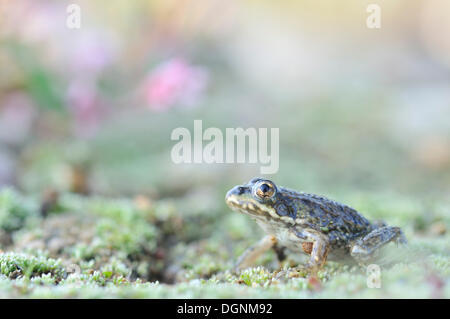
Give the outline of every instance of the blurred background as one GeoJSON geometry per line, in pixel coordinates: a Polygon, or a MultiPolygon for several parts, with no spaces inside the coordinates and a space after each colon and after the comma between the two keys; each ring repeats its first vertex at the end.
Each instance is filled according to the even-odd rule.
{"type": "MultiPolygon", "coordinates": [[[[215,279],[240,285],[265,287],[271,273],[258,268],[234,277],[225,275],[239,255],[262,236],[262,231],[247,217],[230,211],[223,202],[226,191],[261,174],[257,164],[174,164],[171,159],[171,131],[182,126],[193,132],[194,119],[203,120],[203,128],[280,128],[280,171],[267,177],[286,187],[327,196],[356,208],[370,219],[382,219],[403,229],[413,250],[394,251],[404,262],[406,253],[416,264],[402,264],[384,274],[383,289],[367,289],[365,276],[347,277],[347,268],[328,267],[320,279],[335,278],[323,296],[346,296],[391,297],[441,297],[449,293],[450,264],[449,260],[450,187],[450,2],[446,0],[386,1],[336,0],[279,1],[231,0],[90,1],[0,0],[0,262],[2,266],[0,277],[0,296],[22,296],[23,291],[39,296],[73,296],[81,291],[71,289],[72,282],[95,283],[100,287],[130,282],[154,282],[173,283],[211,279],[212,290],[181,289],[181,296],[237,296],[237,290],[217,289],[215,279]],[[28,280],[20,281],[22,275],[69,288],[65,291],[29,291],[28,280]],[[377,3],[381,9],[381,29],[369,29],[366,24],[368,4],[377,3]],[[74,3],[81,7],[81,27],[77,30],[66,27],[68,5],[74,3]],[[75,264],[81,276],[66,276],[75,264]]],[[[318,286],[301,278],[262,296],[306,296],[318,286]]],[[[275,253],[262,257],[258,264],[277,270],[275,253]]],[[[168,291],[143,288],[146,294],[161,297],[168,291]]],[[[100,289],[95,296],[111,296],[100,289]]],[[[84,296],[94,296],[87,286],[84,296]]]]}
{"type": "Polygon", "coordinates": [[[109,196],[134,196],[140,194],[153,198],[178,197],[190,192],[208,192],[205,197],[222,202],[226,190],[259,174],[259,165],[226,164],[216,165],[174,165],[169,153],[175,142],[169,139],[173,128],[185,127],[193,131],[193,119],[203,119],[203,127],[280,128],[280,170],[273,178],[278,184],[310,192],[337,194],[352,192],[394,192],[422,198],[444,198],[450,191],[450,2],[443,0],[411,1],[377,1],[381,8],[381,29],[366,28],[368,1],[354,0],[338,2],[332,0],[308,1],[149,1],[14,1],[0,0],[0,185],[11,185],[26,193],[41,193],[48,189],[109,196]],[[67,5],[77,3],[81,9],[81,29],[66,28],[67,5]]]}

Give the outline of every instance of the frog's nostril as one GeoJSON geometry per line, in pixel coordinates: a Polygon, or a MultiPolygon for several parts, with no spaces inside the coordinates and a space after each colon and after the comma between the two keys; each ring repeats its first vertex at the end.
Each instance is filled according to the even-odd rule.
{"type": "Polygon", "coordinates": [[[228,191],[228,194],[227,192],[226,197],[231,197],[229,196],[237,195],[237,196],[241,195],[245,193],[245,188],[243,187],[237,186],[228,191]]]}

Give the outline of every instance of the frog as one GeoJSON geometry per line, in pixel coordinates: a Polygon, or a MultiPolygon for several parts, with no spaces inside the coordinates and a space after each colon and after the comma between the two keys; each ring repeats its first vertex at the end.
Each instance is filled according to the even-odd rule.
{"type": "Polygon", "coordinates": [[[235,186],[226,193],[225,202],[233,210],[251,217],[263,230],[266,234],[261,240],[246,250],[239,258],[234,267],[235,272],[252,266],[260,256],[271,249],[275,250],[280,261],[286,257],[285,250],[296,253],[304,253],[310,256],[304,268],[311,274],[316,274],[323,267],[327,260],[351,260],[360,265],[366,265],[376,259],[381,248],[391,242],[401,245],[407,245],[407,240],[403,232],[399,227],[389,226],[383,221],[370,221],[355,209],[323,196],[293,190],[288,188],[277,186],[273,181],[259,177],[255,177],[245,184],[235,186]]]}

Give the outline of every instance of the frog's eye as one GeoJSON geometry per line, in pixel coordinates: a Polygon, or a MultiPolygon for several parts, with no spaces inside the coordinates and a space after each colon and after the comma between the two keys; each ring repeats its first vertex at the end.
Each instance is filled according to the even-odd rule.
{"type": "Polygon", "coordinates": [[[264,199],[270,198],[274,196],[275,192],[275,188],[273,184],[270,183],[265,181],[262,181],[256,185],[255,189],[255,193],[259,198],[264,199]]]}

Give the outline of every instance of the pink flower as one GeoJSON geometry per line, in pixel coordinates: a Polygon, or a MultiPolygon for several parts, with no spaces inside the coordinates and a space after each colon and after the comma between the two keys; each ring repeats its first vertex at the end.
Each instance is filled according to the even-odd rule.
{"type": "Polygon", "coordinates": [[[94,77],[113,62],[115,53],[114,46],[108,34],[90,30],[88,31],[76,33],[71,39],[71,44],[67,46],[68,51],[67,53],[70,57],[70,66],[73,72],[84,77],[94,77]]]}
{"type": "Polygon", "coordinates": [[[176,105],[191,106],[195,104],[206,87],[208,78],[206,72],[203,68],[190,65],[183,58],[174,58],[163,63],[154,69],[148,76],[144,83],[144,91],[145,97],[150,109],[157,111],[164,111],[176,105]]]}

